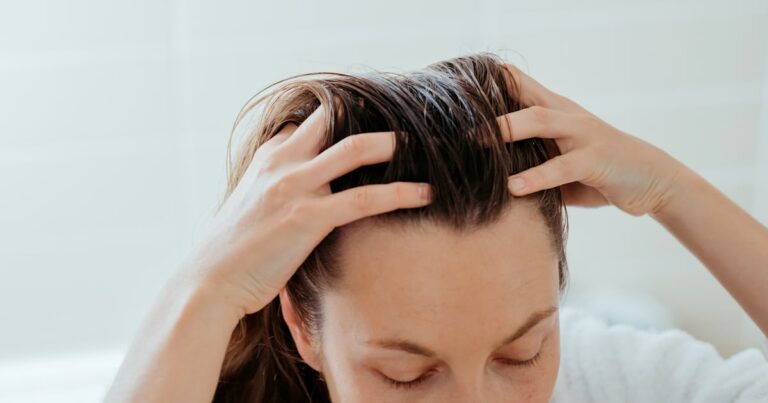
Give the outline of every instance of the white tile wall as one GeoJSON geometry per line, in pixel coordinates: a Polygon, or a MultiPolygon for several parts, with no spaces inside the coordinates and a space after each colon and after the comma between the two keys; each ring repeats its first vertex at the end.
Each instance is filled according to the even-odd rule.
{"type": "MultiPolygon", "coordinates": [[[[760,0],[652,1],[565,0],[542,2],[506,1],[291,1],[279,2],[175,0],[126,2],[18,0],[0,2],[0,307],[0,360],[6,369],[26,360],[124,349],[161,284],[190,247],[196,231],[209,216],[223,189],[226,139],[238,109],[258,88],[287,75],[314,70],[405,70],[464,53],[487,50],[499,52],[549,86],[577,100],[617,126],[658,145],[696,169],[761,220],[768,223],[768,3],[760,0]]],[[[572,210],[570,252],[573,298],[607,290],[642,293],[666,305],[677,325],[716,345],[725,355],[760,342],[760,333],[699,262],[651,219],[630,217],[613,210],[572,210]]],[[[83,370],[83,390],[71,392],[72,401],[94,400],[101,383],[83,370]]],[[[83,366],[114,368],[101,359],[77,359],[83,366]]],[[[9,395],[19,400],[25,392],[17,388],[9,395]]]]}

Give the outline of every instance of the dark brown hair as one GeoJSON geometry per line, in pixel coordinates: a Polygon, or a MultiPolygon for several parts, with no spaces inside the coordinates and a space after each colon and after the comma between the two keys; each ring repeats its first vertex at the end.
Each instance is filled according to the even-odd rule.
{"type": "MultiPolygon", "coordinates": [[[[365,132],[396,131],[396,148],[391,161],[362,167],[331,182],[331,190],[335,192],[362,185],[400,181],[428,182],[432,185],[433,201],[426,207],[396,210],[373,218],[389,222],[428,220],[466,231],[494,222],[514,199],[507,189],[507,176],[540,164],[560,153],[553,140],[536,138],[505,143],[496,117],[521,109],[518,85],[502,60],[493,54],[484,53],[446,60],[406,74],[376,72],[356,75],[325,73],[298,76],[273,84],[246,105],[237,118],[236,127],[247,113],[259,109],[257,128],[248,134],[233,165],[229,169],[228,196],[235,188],[258,147],[271,138],[287,123],[301,124],[320,104],[327,108],[326,135],[321,151],[351,135],[365,132]]],[[[260,311],[244,317],[234,331],[227,350],[214,402],[330,402],[327,388],[321,375],[302,361],[281,313],[280,300],[276,298],[260,311]]],[[[321,329],[320,295],[339,277],[334,262],[335,243],[340,233],[337,227],[314,249],[287,284],[287,292],[303,324],[315,336],[321,329]]],[[[535,202],[550,231],[553,249],[558,254],[561,291],[566,281],[565,239],[567,232],[567,218],[559,187],[529,195],[524,198],[535,202]]]]}

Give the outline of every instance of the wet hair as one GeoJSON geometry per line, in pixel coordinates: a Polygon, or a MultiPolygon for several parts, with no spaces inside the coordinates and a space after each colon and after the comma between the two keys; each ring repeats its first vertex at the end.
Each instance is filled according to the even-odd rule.
{"type": "MultiPolygon", "coordinates": [[[[320,104],[326,109],[325,136],[320,152],[351,135],[367,132],[395,131],[396,145],[392,159],[387,162],[361,167],[330,182],[332,193],[363,185],[403,181],[426,182],[432,185],[433,201],[424,207],[396,210],[369,218],[391,223],[404,223],[426,220],[461,231],[476,230],[497,220],[512,202],[532,201],[542,215],[551,235],[551,243],[559,261],[560,289],[564,288],[566,281],[565,241],[567,232],[567,216],[559,188],[544,190],[519,199],[508,192],[507,177],[542,163],[560,153],[553,140],[537,138],[508,142],[503,141],[501,124],[496,117],[527,107],[520,102],[519,87],[504,61],[494,54],[483,53],[446,60],[409,73],[370,72],[362,74],[315,73],[291,77],[268,87],[247,103],[236,120],[236,129],[246,115],[257,113],[255,129],[247,133],[234,162],[230,159],[227,196],[234,190],[258,148],[288,124],[300,125],[320,104]]],[[[213,402],[329,402],[328,390],[322,375],[302,361],[281,312],[279,297],[260,310],[243,318],[233,332],[225,357],[213,402]]],[[[312,335],[319,334],[322,324],[319,300],[324,290],[332,287],[339,274],[336,268],[336,246],[341,227],[333,230],[308,256],[288,283],[286,289],[299,318],[312,335]]]]}

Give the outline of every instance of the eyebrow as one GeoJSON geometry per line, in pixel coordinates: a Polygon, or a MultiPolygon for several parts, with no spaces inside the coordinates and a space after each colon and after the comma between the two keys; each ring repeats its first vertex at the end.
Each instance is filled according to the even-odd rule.
{"type": "MultiPolygon", "coordinates": [[[[401,351],[433,358],[438,355],[430,349],[412,342],[404,339],[395,338],[393,339],[374,340],[367,343],[367,344],[382,348],[401,351]]],[[[545,309],[532,313],[524,323],[512,334],[504,339],[495,346],[494,350],[511,343],[525,335],[535,326],[543,320],[550,316],[558,310],[557,306],[552,306],[545,309]]]]}

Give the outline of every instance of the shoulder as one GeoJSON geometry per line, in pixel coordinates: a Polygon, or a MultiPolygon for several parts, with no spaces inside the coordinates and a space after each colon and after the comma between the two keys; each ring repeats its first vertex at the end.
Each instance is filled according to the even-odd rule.
{"type": "Polygon", "coordinates": [[[573,308],[563,307],[560,314],[561,332],[561,365],[553,398],[553,402],[648,401],[705,402],[763,402],[768,400],[768,362],[763,354],[755,348],[745,350],[728,358],[722,358],[712,345],[698,340],[678,329],[660,331],[640,330],[627,325],[610,325],[595,317],[573,308]]]}

